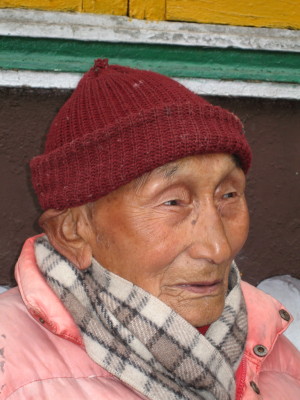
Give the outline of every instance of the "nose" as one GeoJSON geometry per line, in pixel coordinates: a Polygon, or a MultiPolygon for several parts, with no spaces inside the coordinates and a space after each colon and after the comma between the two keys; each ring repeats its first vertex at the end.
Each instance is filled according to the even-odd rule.
{"type": "Polygon", "coordinates": [[[232,256],[232,250],[228,236],[225,228],[225,224],[214,205],[212,205],[205,208],[199,215],[193,225],[191,225],[191,244],[189,247],[189,255],[195,259],[205,259],[214,264],[221,264],[229,260],[232,256]]]}

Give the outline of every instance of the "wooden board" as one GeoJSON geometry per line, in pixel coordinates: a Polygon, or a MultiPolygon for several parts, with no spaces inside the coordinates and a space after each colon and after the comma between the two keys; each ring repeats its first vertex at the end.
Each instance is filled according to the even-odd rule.
{"type": "Polygon", "coordinates": [[[252,81],[280,82],[300,84],[300,53],[292,52],[259,51],[235,49],[229,48],[225,49],[204,47],[159,45],[136,44],[54,39],[46,38],[2,36],[0,40],[0,70],[18,70],[64,72],[85,72],[92,66],[95,59],[100,57],[109,59],[110,63],[151,70],[173,77],[252,81]]]}
{"type": "Polygon", "coordinates": [[[128,0],[50,0],[2,0],[0,6],[2,8],[24,8],[57,11],[72,11],[103,14],[122,15],[127,15],[128,9],[128,0]]]}
{"type": "Polygon", "coordinates": [[[166,7],[166,20],[189,21],[213,24],[224,24],[246,26],[300,29],[300,0],[267,0],[263,1],[259,0],[245,0],[241,1],[231,0],[167,0],[166,7]]]}
{"type": "Polygon", "coordinates": [[[129,16],[133,18],[153,20],[165,20],[165,6],[166,0],[130,0],[129,5],[129,16]]]}
{"type": "Polygon", "coordinates": [[[27,8],[45,10],[68,11],[81,11],[82,7],[82,0],[50,0],[52,1],[46,0],[2,0],[0,7],[3,8],[27,8]]]}
{"type": "Polygon", "coordinates": [[[83,7],[82,11],[84,12],[101,14],[122,15],[127,15],[128,7],[128,1],[126,0],[83,0],[83,7]]]}

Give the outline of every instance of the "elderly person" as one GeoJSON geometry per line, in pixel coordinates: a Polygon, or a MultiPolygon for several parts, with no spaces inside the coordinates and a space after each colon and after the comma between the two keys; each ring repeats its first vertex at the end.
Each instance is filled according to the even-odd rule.
{"type": "Polygon", "coordinates": [[[248,214],[245,196],[245,177],[250,165],[251,153],[238,118],[222,108],[213,106],[174,81],[159,74],[108,64],[106,60],[97,60],[93,68],[84,75],[77,88],[53,121],[47,139],[44,153],[31,161],[32,181],[44,212],[39,221],[46,234],[27,239],[16,267],[18,286],[0,297],[0,399],[20,400],[37,399],[102,399],[108,400],[141,399],[164,400],[171,399],[246,400],[255,399],[300,399],[300,355],[282,334],[291,321],[291,316],[277,301],[241,280],[233,260],[245,242],[248,231],[248,214]]]}

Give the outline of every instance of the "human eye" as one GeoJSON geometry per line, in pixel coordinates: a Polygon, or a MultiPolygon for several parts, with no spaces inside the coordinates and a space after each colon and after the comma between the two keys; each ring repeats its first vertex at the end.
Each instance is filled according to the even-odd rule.
{"type": "Polygon", "coordinates": [[[161,193],[157,199],[157,205],[163,207],[172,209],[172,211],[178,211],[182,209],[187,207],[190,204],[191,200],[191,195],[190,193],[185,187],[176,185],[168,188],[161,193]]]}
{"type": "Polygon", "coordinates": [[[166,201],[162,204],[164,205],[169,206],[177,206],[179,205],[179,201],[175,199],[173,199],[171,200],[166,201]]]}
{"type": "Polygon", "coordinates": [[[237,196],[237,192],[229,192],[227,194],[226,192],[223,196],[222,195],[223,199],[228,199],[235,198],[237,196]]]}

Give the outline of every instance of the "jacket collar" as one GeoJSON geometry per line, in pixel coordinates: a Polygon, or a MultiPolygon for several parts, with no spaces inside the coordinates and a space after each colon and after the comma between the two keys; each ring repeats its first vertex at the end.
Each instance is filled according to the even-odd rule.
{"type": "Polygon", "coordinates": [[[272,350],[277,339],[289,326],[293,319],[292,317],[282,304],[269,295],[249,284],[245,282],[242,282],[242,289],[244,294],[248,315],[248,334],[246,342],[245,355],[258,363],[261,363],[266,355],[272,350]],[[260,348],[257,346],[263,346],[260,348]]]}
{"type": "Polygon", "coordinates": [[[22,298],[29,312],[36,321],[55,334],[82,346],[83,342],[79,330],[72,317],[61,302],[54,293],[47,283],[39,269],[36,262],[34,247],[34,242],[39,235],[27,240],[24,245],[20,256],[16,264],[15,275],[22,298]]]}

